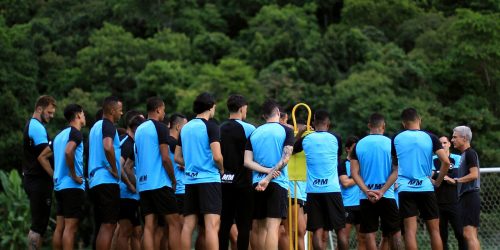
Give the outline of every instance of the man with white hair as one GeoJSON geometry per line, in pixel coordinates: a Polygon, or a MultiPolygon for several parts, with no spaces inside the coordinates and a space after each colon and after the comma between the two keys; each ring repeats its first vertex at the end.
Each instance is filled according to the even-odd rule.
{"type": "Polygon", "coordinates": [[[462,212],[463,224],[464,227],[463,234],[469,250],[480,249],[480,243],[477,236],[478,232],[480,212],[480,196],[479,192],[480,186],[479,163],[478,155],[475,150],[471,148],[470,144],[472,137],[472,133],[470,128],[466,126],[459,126],[453,129],[453,133],[452,142],[456,148],[462,152],[458,173],[458,177],[453,179],[458,186],[459,204],[462,212]]]}

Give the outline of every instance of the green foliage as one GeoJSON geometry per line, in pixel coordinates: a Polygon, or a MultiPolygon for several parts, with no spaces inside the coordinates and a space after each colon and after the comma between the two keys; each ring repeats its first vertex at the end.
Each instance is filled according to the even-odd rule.
{"type": "Polygon", "coordinates": [[[33,109],[34,101],[39,94],[51,94],[59,101],[56,116],[47,127],[52,137],[66,124],[61,113],[65,105],[72,102],[82,104],[87,113],[88,126],[93,123],[95,113],[103,97],[111,93],[124,99],[125,111],[133,108],[143,110],[145,99],[153,95],[162,96],[167,104],[167,113],[182,112],[191,115],[192,100],[202,91],[213,92],[217,98],[217,119],[222,120],[227,116],[225,100],[229,94],[239,93],[248,97],[250,106],[248,119],[259,122],[259,105],[267,98],[274,98],[288,111],[298,102],[306,102],[314,108],[327,108],[334,114],[334,128],[344,136],[351,134],[364,135],[367,116],[372,112],[382,112],[387,118],[387,134],[393,134],[400,128],[398,115],[404,107],[415,106],[423,116],[423,128],[439,134],[449,134],[454,126],[466,124],[473,128],[475,146],[484,165],[500,164],[498,135],[500,111],[498,99],[500,95],[500,3],[493,0],[452,1],[446,0],[421,0],[415,1],[319,0],[179,1],[154,0],[22,1],[7,1],[0,2],[0,108],[5,116],[0,121],[0,165],[5,169],[20,168],[22,130],[33,109]]]}
{"type": "Polygon", "coordinates": [[[27,247],[26,242],[26,235],[29,230],[29,223],[26,223],[30,220],[29,203],[28,198],[22,187],[22,181],[19,174],[16,170],[12,170],[8,173],[0,169],[0,180],[3,190],[0,194],[0,202],[3,206],[0,206],[0,219],[3,223],[0,223],[0,231],[4,232],[0,236],[0,247],[3,249],[24,249],[27,247]]]}

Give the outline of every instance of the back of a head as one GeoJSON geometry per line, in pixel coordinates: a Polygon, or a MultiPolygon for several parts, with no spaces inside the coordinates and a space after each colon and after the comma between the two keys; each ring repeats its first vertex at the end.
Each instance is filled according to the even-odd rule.
{"type": "Polygon", "coordinates": [[[163,106],[164,106],[164,104],[163,100],[159,97],[154,96],[156,97],[151,97],[147,99],[146,109],[148,113],[156,111],[159,108],[163,106]]]}
{"type": "Polygon", "coordinates": [[[242,95],[232,95],[228,98],[227,103],[227,107],[230,113],[234,113],[238,112],[239,109],[244,106],[248,104],[247,103],[245,99],[242,95]]]}
{"type": "Polygon", "coordinates": [[[74,120],[79,113],[83,112],[83,108],[80,105],[76,104],[68,104],[64,109],[64,116],[67,122],[70,122],[74,120]]]}
{"type": "Polygon", "coordinates": [[[207,92],[204,92],[199,95],[196,98],[193,103],[193,112],[196,114],[200,114],[211,109],[215,104],[215,99],[212,95],[207,92]]]}
{"type": "Polygon", "coordinates": [[[103,115],[103,109],[101,108],[96,112],[95,116],[95,120],[98,121],[102,119],[103,115]]]}
{"type": "Polygon", "coordinates": [[[314,123],[315,125],[319,125],[324,124],[329,122],[330,118],[329,112],[326,110],[322,109],[318,109],[314,114],[314,123]]]}
{"type": "Polygon", "coordinates": [[[125,122],[126,126],[130,128],[128,125],[132,119],[133,119],[137,116],[143,116],[143,115],[140,111],[134,110],[130,110],[126,112],[124,116],[125,118],[125,122]]]}
{"type": "Polygon", "coordinates": [[[345,143],[345,147],[348,148],[352,147],[351,146],[359,141],[359,138],[356,136],[349,136],[346,141],[345,143]]]}
{"type": "Polygon", "coordinates": [[[132,117],[129,121],[127,125],[128,129],[129,128],[135,133],[136,130],[138,126],[142,124],[145,120],[145,118],[139,115],[132,117]]]}
{"type": "Polygon", "coordinates": [[[279,117],[279,106],[277,102],[271,99],[269,99],[265,101],[262,106],[262,115],[263,115],[265,119],[269,118],[275,115],[278,115],[279,117]]]}
{"type": "Polygon", "coordinates": [[[379,128],[384,124],[385,120],[384,116],[378,113],[372,113],[374,114],[370,115],[369,120],[370,127],[375,128],[379,128]]]}
{"type": "Polygon", "coordinates": [[[51,96],[47,95],[43,95],[39,97],[38,98],[35,104],[35,108],[36,110],[39,106],[40,107],[44,109],[51,105],[55,107],[56,107],[56,100],[51,96]]]}
{"type": "Polygon", "coordinates": [[[118,97],[114,96],[109,96],[104,99],[102,107],[103,113],[104,114],[111,114],[112,111],[115,107],[120,101],[120,100],[118,97]]]}
{"type": "Polygon", "coordinates": [[[179,113],[175,113],[171,115],[169,119],[169,127],[171,128],[175,128],[175,126],[181,122],[183,120],[187,117],[179,113]]]}
{"type": "Polygon", "coordinates": [[[420,118],[416,109],[412,108],[407,108],[403,110],[401,114],[401,119],[404,123],[417,121],[420,118]]]}

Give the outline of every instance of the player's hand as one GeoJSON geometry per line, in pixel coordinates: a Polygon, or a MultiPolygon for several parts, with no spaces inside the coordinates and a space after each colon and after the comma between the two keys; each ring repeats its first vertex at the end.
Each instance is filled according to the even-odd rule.
{"type": "Polygon", "coordinates": [[[261,179],[263,180],[259,181],[255,189],[257,191],[265,191],[265,190],[267,187],[269,183],[270,182],[266,179],[261,179]]]}
{"type": "Polygon", "coordinates": [[[73,180],[74,181],[79,184],[82,184],[83,183],[83,179],[79,176],[74,175],[76,176],[71,176],[71,177],[73,180]]]}
{"type": "Polygon", "coordinates": [[[172,189],[175,193],[176,187],[177,185],[176,180],[172,180],[172,189]]]}
{"type": "Polygon", "coordinates": [[[276,170],[272,171],[272,177],[275,178],[276,178],[281,175],[281,171],[277,171],[276,170]]]}
{"type": "Polygon", "coordinates": [[[135,194],[137,191],[135,187],[131,185],[126,187],[128,188],[130,192],[135,194]]]}
{"type": "Polygon", "coordinates": [[[221,176],[223,176],[225,171],[224,172],[224,168],[220,168],[222,169],[219,169],[219,172],[221,176]]]}
{"type": "Polygon", "coordinates": [[[454,179],[447,176],[444,177],[444,181],[445,181],[450,184],[456,184],[456,181],[454,179]]]}
{"type": "Polygon", "coordinates": [[[379,190],[368,190],[366,194],[370,202],[375,203],[380,200],[383,196],[382,192],[379,190]]]}
{"type": "Polygon", "coordinates": [[[431,178],[428,179],[430,179],[433,186],[435,187],[439,187],[440,185],[440,183],[439,183],[435,180],[431,178]]]}
{"type": "Polygon", "coordinates": [[[112,168],[108,168],[108,169],[112,176],[118,180],[119,180],[119,178],[117,170],[113,170],[112,168]]]}

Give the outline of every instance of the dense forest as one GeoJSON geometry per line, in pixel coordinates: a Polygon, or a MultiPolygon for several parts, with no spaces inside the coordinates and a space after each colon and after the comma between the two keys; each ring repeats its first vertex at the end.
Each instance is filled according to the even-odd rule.
{"type": "Polygon", "coordinates": [[[334,115],[333,128],[343,136],[366,134],[367,116],[377,110],[387,118],[387,135],[392,135],[400,129],[399,114],[404,107],[415,107],[422,114],[423,128],[438,134],[450,135],[456,125],[470,125],[473,131],[473,145],[479,152],[482,166],[500,166],[500,0],[304,0],[300,1],[264,0],[187,0],[183,1],[149,0],[1,0],[0,5],[0,109],[3,115],[0,121],[0,169],[20,168],[22,130],[33,109],[34,102],[39,94],[51,94],[58,100],[57,116],[48,126],[50,136],[54,136],[64,125],[62,110],[66,104],[76,102],[85,107],[90,125],[103,97],[113,93],[123,99],[126,111],[133,108],[145,110],[145,98],[155,95],[163,97],[167,105],[167,113],[180,112],[191,115],[192,100],[200,91],[211,91],[219,101],[217,120],[226,118],[225,98],[232,93],[241,93],[249,99],[249,120],[259,125],[259,104],[267,98],[276,98],[288,112],[297,102],[306,102],[313,108],[327,108],[334,115]]]}

